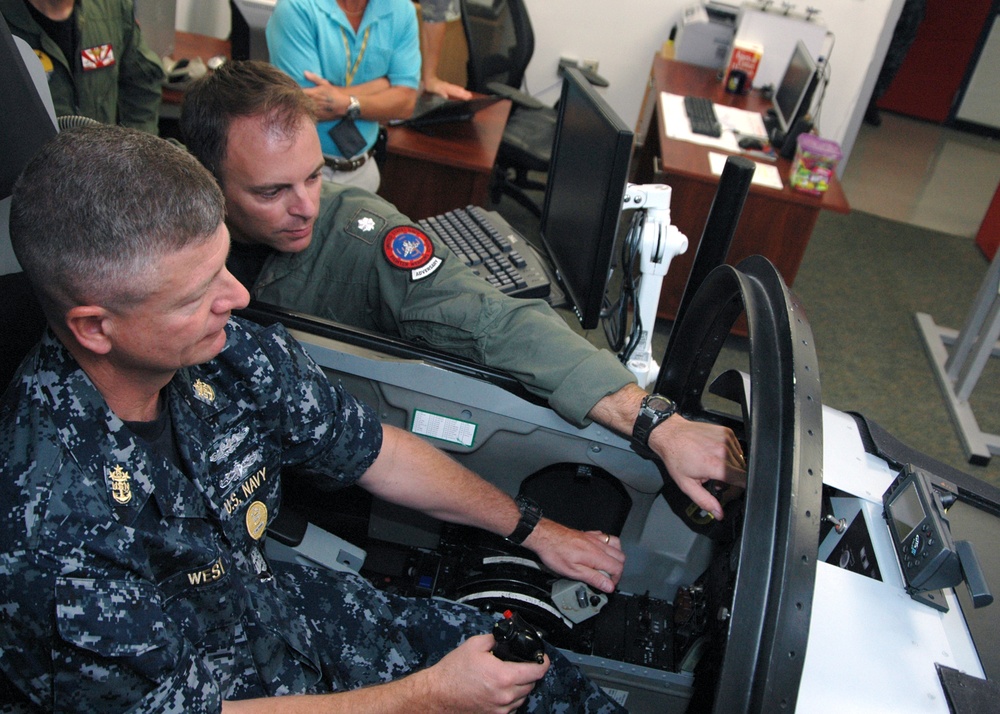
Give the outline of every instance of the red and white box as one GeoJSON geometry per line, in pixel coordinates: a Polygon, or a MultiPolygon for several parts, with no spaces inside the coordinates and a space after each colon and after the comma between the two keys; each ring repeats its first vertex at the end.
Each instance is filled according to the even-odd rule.
{"type": "Polygon", "coordinates": [[[760,44],[743,40],[734,40],[724,74],[724,78],[726,91],[743,94],[749,92],[763,55],[763,48],[760,44]]]}

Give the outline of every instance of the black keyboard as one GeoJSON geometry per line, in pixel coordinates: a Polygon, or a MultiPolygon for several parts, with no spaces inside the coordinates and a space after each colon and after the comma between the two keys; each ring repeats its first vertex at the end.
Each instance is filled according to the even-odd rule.
{"type": "Polygon", "coordinates": [[[718,138],[722,132],[721,125],[716,115],[713,103],[710,99],[704,97],[684,96],[684,102],[685,110],[689,119],[692,132],[718,138]]]}
{"type": "Polygon", "coordinates": [[[437,237],[477,274],[506,294],[522,298],[547,297],[551,290],[551,283],[534,248],[495,211],[488,212],[475,205],[420,220],[417,224],[427,233],[437,237]]]}

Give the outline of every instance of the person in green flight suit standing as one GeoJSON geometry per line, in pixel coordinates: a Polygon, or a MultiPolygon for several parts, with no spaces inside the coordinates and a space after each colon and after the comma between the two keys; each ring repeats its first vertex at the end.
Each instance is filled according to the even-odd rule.
{"type": "Polygon", "coordinates": [[[49,87],[57,116],[84,116],[105,124],[117,124],[157,134],[163,72],[159,58],[146,44],[134,16],[134,0],[0,0],[0,10],[13,35],[24,40],[37,54],[48,77],[49,87]]]}

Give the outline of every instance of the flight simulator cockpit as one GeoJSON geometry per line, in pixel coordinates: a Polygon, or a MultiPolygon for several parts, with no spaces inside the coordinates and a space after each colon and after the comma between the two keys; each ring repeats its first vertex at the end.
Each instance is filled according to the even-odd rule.
{"type": "MultiPolygon", "coordinates": [[[[617,592],[609,595],[552,574],[527,551],[489,534],[438,522],[358,492],[332,500],[303,483],[289,484],[284,503],[296,515],[268,534],[268,555],[318,567],[356,570],[385,590],[409,595],[448,598],[503,614],[531,629],[496,633],[530,655],[535,636],[556,645],[631,712],[815,712],[827,710],[897,712],[982,712],[996,706],[995,688],[986,675],[955,589],[968,589],[974,607],[987,607],[993,599],[975,556],[976,545],[952,537],[947,509],[958,500],[1000,517],[1000,491],[903,445],[863,417],[823,406],[819,365],[805,310],[768,260],[754,256],[733,267],[723,263],[726,236],[705,235],[680,314],[658,365],[639,358],[636,367],[650,390],[670,397],[686,418],[712,421],[733,428],[748,455],[748,487],[728,500],[721,522],[692,506],[660,464],[635,453],[627,439],[594,423],[582,429],[569,424],[504,373],[422,347],[263,304],[251,304],[244,316],[262,323],[283,322],[328,375],[375,409],[383,421],[420,434],[511,495],[529,496],[550,517],[567,525],[617,535],[629,559],[617,592]],[[749,334],[746,364],[735,370],[717,365],[722,344],[738,319],[745,319],[749,334]]],[[[575,141],[566,116],[572,110],[599,119],[584,130],[604,133],[606,153],[598,173],[592,156],[587,174],[574,165],[574,147],[555,148],[554,180],[568,167],[569,195],[555,190],[546,199],[543,239],[562,285],[586,326],[611,309],[608,288],[637,287],[621,314],[629,316],[615,331],[624,349],[648,346],[641,329],[653,321],[639,285],[681,245],[666,220],[654,230],[645,256],[639,239],[615,261],[615,248],[628,241],[618,229],[622,207],[642,211],[643,193],[626,184],[631,135],[592,88],[569,71],[565,80],[561,141],[575,141]],[[591,253],[569,243],[567,211],[579,213],[591,253]],[[597,192],[585,207],[578,197],[585,190],[597,192]]],[[[735,158],[723,178],[709,223],[731,233],[748,183],[746,164],[735,158]]]]}
{"type": "MultiPolygon", "coordinates": [[[[395,592],[457,599],[497,613],[512,612],[578,663],[632,712],[761,712],[826,710],[834,700],[847,711],[972,711],[988,698],[989,685],[954,589],[968,588],[975,608],[993,600],[970,545],[951,538],[946,509],[959,499],[995,515],[1000,513],[1000,492],[902,445],[866,418],[822,405],[820,371],[805,310],[769,262],[756,256],[736,266],[721,265],[726,231],[731,231],[749,181],[739,160],[730,159],[708,224],[720,233],[698,257],[664,357],[649,379],[649,389],[669,396],[687,418],[712,420],[735,429],[749,456],[748,489],[726,505],[726,518],[718,522],[691,505],[657,464],[636,455],[626,440],[594,423],[583,430],[568,425],[502,373],[259,305],[257,318],[285,321],[330,374],[373,403],[386,420],[407,427],[436,423],[435,442],[506,491],[532,497],[546,514],[571,526],[618,534],[629,559],[618,591],[610,596],[549,574],[529,553],[488,535],[434,523],[379,502],[361,504],[356,539],[367,550],[361,572],[395,592]],[[741,316],[749,327],[748,367],[721,370],[716,363],[724,339],[741,316]],[[442,435],[461,432],[475,435],[461,442],[442,435]]],[[[609,157],[587,209],[596,211],[585,225],[606,229],[585,256],[551,225],[561,186],[550,187],[542,234],[563,286],[584,323],[609,305],[608,285],[640,281],[641,248],[620,257],[616,269],[632,273],[616,280],[608,275],[622,205],[637,194],[620,173],[608,202],[608,177],[615,175],[618,125],[611,121],[604,141],[609,157]]],[[[569,76],[563,89],[607,112],[593,90],[569,76]]],[[[669,262],[668,230],[661,229],[652,253],[669,262]]],[[[558,136],[552,176],[558,181],[561,156],[558,136]]],[[[588,180],[575,169],[571,180],[579,192],[588,180]]],[[[314,503],[308,520],[321,521],[322,504],[314,503]]],[[[642,333],[624,324],[625,343],[642,333]]],[[[574,133],[561,128],[563,142],[574,133]]]]}

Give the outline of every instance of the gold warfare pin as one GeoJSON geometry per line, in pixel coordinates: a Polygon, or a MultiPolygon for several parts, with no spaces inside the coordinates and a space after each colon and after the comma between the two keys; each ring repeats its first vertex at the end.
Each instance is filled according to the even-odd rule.
{"type": "Polygon", "coordinates": [[[197,379],[193,385],[194,392],[197,397],[203,401],[210,403],[214,401],[215,397],[215,392],[213,387],[200,379],[197,379]]]}

